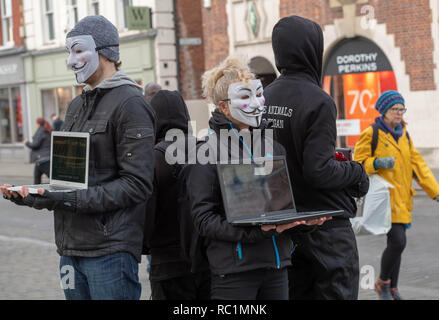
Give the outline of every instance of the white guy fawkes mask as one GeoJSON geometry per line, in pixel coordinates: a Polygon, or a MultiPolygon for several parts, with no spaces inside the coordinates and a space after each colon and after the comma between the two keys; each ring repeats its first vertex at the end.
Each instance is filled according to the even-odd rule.
{"type": "Polygon", "coordinates": [[[265,99],[263,95],[263,87],[260,80],[251,80],[250,83],[238,82],[230,84],[228,90],[228,98],[230,101],[229,106],[232,117],[237,120],[252,127],[259,127],[262,117],[264,109],[265,99]]]}
{"type": "Polygon", "coordinates": [[[93,75],[98,68],[99,64],[99,55],[96,49],[96,45],[94,40],[92,36],[88,35],[80,35],[82,36],[77,36],[66,39],[66,48],[69,53],[69,56],[67,64],[74,72],[78,83],[83,83],[93,75]]]}

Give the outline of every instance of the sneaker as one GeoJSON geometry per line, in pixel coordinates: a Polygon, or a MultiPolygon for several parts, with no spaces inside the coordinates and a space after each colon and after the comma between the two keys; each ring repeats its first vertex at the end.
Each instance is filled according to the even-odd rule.
{"type": "Polygon", "coordinates": [[[379,300],[394,300],[391,293],[390,288],[390,280],[384,281],[382,281],[379,277],[375,285],[375,291],[377,292],[379,300]]]}
{"type": "Polygon", "coordinates": [[[398,288],[390,288],[391,294],[393,298],[393,300],[404,300],[401,296],[399,292],[398,288]]]}

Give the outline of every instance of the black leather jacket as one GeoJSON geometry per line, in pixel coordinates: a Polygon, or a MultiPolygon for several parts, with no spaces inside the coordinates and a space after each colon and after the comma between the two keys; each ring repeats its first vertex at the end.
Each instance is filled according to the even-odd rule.
{"type": "Polygon", "coordinates": [[[87,190],[77,190],[70,199],[75,211],[55,209],[55,238],[58,254],[68,256],[96,257],[119,252],[132,253],[140,263],[141,257],[146,202],[152,192],[152,187],[154,162],[153,154],[154,140],[154,111],[138,89],[128,84],[109,89],[98,88],[84,93],[73,100],[68,109],[62,131],[90,132],[89,186],[87,190]]]}

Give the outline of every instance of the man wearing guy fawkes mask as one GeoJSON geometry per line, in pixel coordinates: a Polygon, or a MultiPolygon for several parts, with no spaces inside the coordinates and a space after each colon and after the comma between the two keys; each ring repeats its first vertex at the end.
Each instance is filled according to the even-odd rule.
{"type": "Polygon", "coordinates": [[[55,226],[55,238],[57,250],[61,257],[60,268],[63,278],[67,266],[74,269],[75,282],[63,288],[67,299],[140,299],[141,287],[138,276],[138,264],[141,260],[145,211],[145,205],[152,191],[154,132],[154,113],[142,94],[142,88],[122,72],[117,70],[119,66],[119,38],[117,30],[107,19],[101,16],[90,16],[80,20],[67,35],[66,48],[69,54],[68,63],[76,75],[77,82],[86,84],[83,93],[71,102],[68,109],[62,131],[83,132],[90,132],[90,141],[88,189],[62,193],[52,193],[39,189],[39,196],[30,196],[26,188],[19,194],[11,195],[14,202],[20,205],[27,205],[37,209],[54,210],[55,226]]]}
{"type": "MultiPolygon", "coordinates": [[[[222,196],[215,163],[226,160],[238,160],[240,164],[246,159],[253,158],[255,151],[254,142],[237,137],[245,131],[250,132],[250,137],[257,128],[262,131],[260,140],[261,152],[258,156],[269,156],[266,144],[271,144],[270,151],[274,156],[285,154],[283,147],[265,136],[270,124],[262,119],[264,100],[261,81],[255,80],[246,64],[236,58],[229,58],[203,75],[203,86],[204,96],[217,107],[209,123],[211,131],[205,142],[198,145],[198,156],[206,151],[210,154],[209,164],[198,163],[187,167],[186,188],[191,206],[191,213],[196,230],[202,238],[211,272],[211,298],[215,300],[247,300],[266,299],[283,300],[288,299],[288,283],[286,267],[291,264],[290,257],[292,246],[290,237],[282,234],[283,231],[306,222],[302,221],[278,226],[248,227],[233,226],[227,222],[223,205],[222,196]],[[232,142],[238,145],[237,152],[233,151],[233,145],[228,145],[229,138],[221,139],[221,130],[229,131],[232,142]],[[225,149],[221,149],[221,145],[226,145],[225,149]],[[232,139],[236,135],[237,139],[232,139]]],[[[326,219],[308,220],[308,224],[322,224],[326,219]]]]}

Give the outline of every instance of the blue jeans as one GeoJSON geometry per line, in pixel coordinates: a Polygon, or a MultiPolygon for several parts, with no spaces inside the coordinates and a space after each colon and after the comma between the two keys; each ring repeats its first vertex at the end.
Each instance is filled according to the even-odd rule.
{"type": "Polygon", "coordinates": [[[67,300],[139,300],[141,295],[141,286],[138,276],[138,262],[130,253],[116,253],[95,258],[62,256],[60,260],[60,269],[61,283],[65,296],[67,300]]]}

